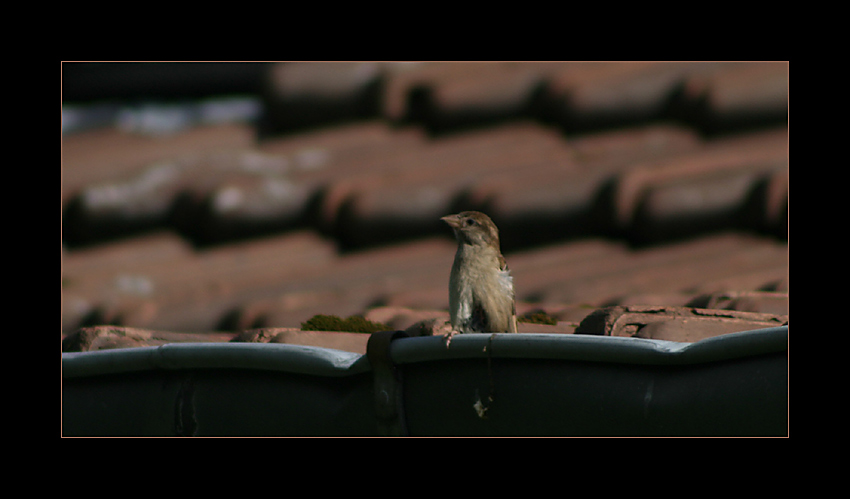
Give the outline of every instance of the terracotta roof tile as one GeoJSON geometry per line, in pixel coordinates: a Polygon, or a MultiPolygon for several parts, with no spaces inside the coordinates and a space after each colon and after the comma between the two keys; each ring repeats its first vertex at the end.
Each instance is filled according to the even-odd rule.
{"type": "Polygon", "coordinates": [[[629,307],[616,306],[598,310],[586,317],[576,330],[576,333],[615,336],[622,336],[684,342],[694,342],[718,335],[780,326],[788,322],[787,316],[749,312],[711,310],[694,308],[633,306],[629,307]]]}
{"type": "MultiPolygon", "coordinates": [[[[533,100],[547,73],[553,70],[554,65],[537,63],[498,63],[454,64],[448,63],[437,68],[425,67],[418,71],[414,69],[403,74],[402,79],[407,80],[405,91],[406,97],[404,118],[421,123],[433,132],[440,132],[513,119],[521,119],[532,114],[533,100]]],[[[401,117],[397,101],[386,105],[388,113],[392,116],[401,117]]]]}
{"type": "MultiPolygon", "coordinates": [[[[787,167],[787,128],[773,130],[708,142],[704,148],[655,160],[637,162],[621,173],[616,179],[613,197],[615,220],[622,229],[630,226],[649,190],[666,185],[685,184],[692,180],[700,188],[711,189],[711,179],[716,183],[730,181],[739,183],[744,193],[739,186],[737,203],[732,202],[732,206],[741,207],[748,189],[761,179],[758,175],[767,175],[787,167]],[[741,173],[752,176],[741,179],[741,173]],[[698,182],[705,177],[706,183],[698,182]]],[[[706,195],[698,192],[680,194],[684,202],[691,202],[697,210],[711,205],[702,202],[706,195]]],[[[720,185],[718,190],[726,190],[728,186],[720,185]]],[[[672,210],[686,208],[679,205],[672,210]]]]}
{"type": "Polygon", "coordinates": [[[381,65],[377,63],[363,62],[300,62],[273,65],[269,72],[265,91],[266,115],[262,133],[277,133],[338,122],[342,122],[376,117],[380,109],[381,65]]]}
{"type": "MultiPolygon", "coordinates": [[[[97,271],[77,272],[75,260],[98,259],[103,249],[81,250],[66,258],[69,262],[63,285],[63,298],[71,299],[85,297],[90,307],[88,318],[74,314],[82,323],[111,323],[153,329],[162,328],[180,331],[214,330],[224,314],[241,302],[267,289],[278,289],[289,276],[311,271],[327,264],[334,256],[333,246],[310,233],[305,232],[284,235],[273,239],[231,245],[190,255],[180,254],[160,259],[148,259],[127,264],[116,258],[112,259],[113,265],[104,264],[97,271]]],[[[131,245],[129,241],[120,245],[131,245]]]]}
{"type": "Polygon", "coordinates": [[[438,218],[456,209],[455,202],[468,187],[475,184],[479,178],[517,169],[546,157],[551,158],[564,153],[562,141],[550,131],[537,126],[523,124],[507,126],[484,133],[476,132],[434,141],[426,148],[399,159],[391,171],[355,177],[354,183],[343,181],[341,187],[331,186],[328,190],[345,189],[350,193],[338,211],[340,218],[336,224],[336,234],[344,244],[363,245],[384,242],[389,238],[403,238],[432,233],[443,226],[438,218]]]}
{"type": "Polygon", "coordinates": [[[114,128],[107,128],[69,134],[62,139],[62,198],[64,203],[84,188],[97,183],[112,181],[138,173],[158,161],[169,161],[182,156],[212,149],[243,148],[254,146],[254,129],[244,125],[225,124],[190,129],[175,135],[152,137],[124,132],[114,128]]]}
{"type": "Polygon", "coordinates": [[[744,127],[764,126],[764,124],[787,120],[789,67],[787,62],[770,62],[752,63],[734,62],[717,65],[715,70],[700,71],[688,77],[683,87],[683,107],[687,109],[683,117],[709,133],[744,127]]]}
{"type": "Polygon", "coordinates": [[[626,253],[618,258],[595,259],[594,264],[584,263],[577,266],[567,279],[542,286],[537,293],[537,298],[545,301],[570,303],[575,302],[595,304],[615,303],[620,299],[634,293],[685,291],[696,288],[708,280],[730,279],[752,269],[769,270],[776,276],[787,270],[787,246],[773,241],[732,235],[712,236],[666,246],[626,253]]]}
{"type": "MultiPolygon", "coordinates": [[[[438,217],[462,209],[481,209],[496,221],[517,288],[519,313],[542,309],[559,321],[557,326],[523,325],[519,331],[571,333],[590,313],[607,305],[723,309],[788,316],[788,186],[787,63],[372,63],[278,63],[255,75],[267,113],[256,126],[239,123],[193,127],[169,134],[143,135],[105,129],[65,134],[62,148],[63,336],[84,325],[119,325],[138,328],[126,334],[109,328],[87,333],[100,348],[186,340],[191,332],[253,330],[240,341],[310,342],[358,349],[365,335],[333,338],[333,333],[301,334],[293,329],[315,314],[368,315],[393,310],[392,327],[413,327],[420,316],[440,321],[447,308],[447,282],[455,244],[438,217]]],[[[672,321],[654,327],[659,338],[694,339],[673,334],[682,324],[672,321]]]]}

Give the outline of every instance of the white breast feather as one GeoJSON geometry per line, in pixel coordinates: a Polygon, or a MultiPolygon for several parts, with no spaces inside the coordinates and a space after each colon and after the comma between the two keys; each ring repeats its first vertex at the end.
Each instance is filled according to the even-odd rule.
{"type": "Polygon", "coordinates": [[[500,270],[497,275],[497,278],[503,290],[507,293],[511,293],[513,290],[513,284],[512,277],[509,270],[500,270]]]}

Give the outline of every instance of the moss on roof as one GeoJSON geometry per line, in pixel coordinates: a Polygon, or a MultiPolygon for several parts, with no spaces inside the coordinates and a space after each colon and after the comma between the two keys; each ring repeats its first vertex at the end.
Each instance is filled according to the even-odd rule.
{"type": "Polygon", "coordinates": [[[327,331],[371,333],[390,330],[391,328],[384,324],[370,321],[359,315],[356,315],[343,319],[335,315],[325,315],[319,314],[306,321],[301,324],[301,329],[307,331],[327,331]]]}
{"type": "Polygon", "coordinates": [[[537,324],[556,325],[558,320],[541,310],[534,311],[528,312],[518,317],[517,322],[537,324]]]}

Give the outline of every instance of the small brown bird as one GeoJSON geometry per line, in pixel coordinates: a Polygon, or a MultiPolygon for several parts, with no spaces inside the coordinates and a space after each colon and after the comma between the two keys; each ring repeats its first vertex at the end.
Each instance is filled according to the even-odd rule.
{"type": "Polygon", "coordinates": [[[452,227],[458,244],[450,276],[449,293],[450,318],[453,331],[447,337],[447,345],[454,333],[517,332],[514,286],[505,259],[500,251],[498,229],[486,214],[475,211],[467,211],[440,218],[452,227]]]}

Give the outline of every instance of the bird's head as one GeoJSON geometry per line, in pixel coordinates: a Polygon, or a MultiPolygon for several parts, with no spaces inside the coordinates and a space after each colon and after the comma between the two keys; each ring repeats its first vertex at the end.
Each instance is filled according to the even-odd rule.
{"type": "Polygon", "coordinates": [[[459,243],[466,244],[488,246],[495,247],[498,251],[499,245],[499,240],[498,229],[487,214],[475,211],[465,211],[457,214],[449,215],[440,218],[445,222],[452,227],[456,238],[459,243]]]}

